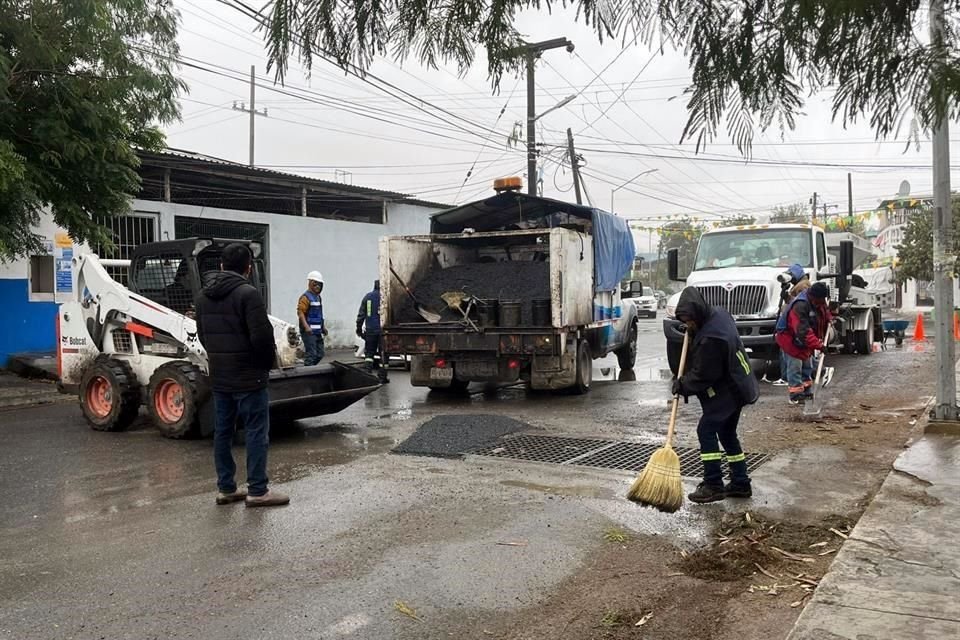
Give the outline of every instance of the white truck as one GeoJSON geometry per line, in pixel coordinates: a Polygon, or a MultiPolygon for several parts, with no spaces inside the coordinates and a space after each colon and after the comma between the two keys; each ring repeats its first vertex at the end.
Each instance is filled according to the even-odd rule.
{"type": "MultiPolygon", "coordinates": [[[[734,317],[742,340],[758,370],[772,379],[779,378],[779,350],[775,341],[775,329],[783,290],[789,280],[785,270],[794,264],[802,265],[812,281],[826,280],[831,286],[831,307],[835,316],[833,345],[848,353],[871,354],[874,342],[882,335],[881,310],[875,299],[861,287],[855,287],[854,266],[870,254],[870,243],[851,234],[829,234],[813,224],[764,224],[731,227],[708,231],[701,236],[690,273],[684,278],[680,278],[677,249],[670,250],[667,255],[669,278],[699,288],[707,303],[725,308],[734,317]]],[[[676,373],[683,333],[682,325],[674,316],[679,293],[668,300],[663,325],[670,367],[676,373]]]]}
{"type": "Polygon", "coordinates": [[[449,209],[432,216],[430,235],[386,237],[380,243],[381,314],[386,355],[411,355],[411,384],[436,389],[464,390],[470,382],[525,383],[532,389],[567,389],[583,394],[591,388],[593,360],[615,352],[621,369],[632,369],[636,356],[637,318],[635,306],[623,300],[620,281],[633,265],[635,250],[632,235],[624,220],[593,208],[519,193],[517,181],[507,181],[495,196],[449,209]]]}

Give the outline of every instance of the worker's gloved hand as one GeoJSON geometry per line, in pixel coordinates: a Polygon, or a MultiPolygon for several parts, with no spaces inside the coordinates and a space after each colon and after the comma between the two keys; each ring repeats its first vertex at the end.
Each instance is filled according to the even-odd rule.
{"type": "Polygon", "coordinates": [[[322,330],[322,335],[324,336],[328,336],[328,331],[326,327],[324,326],[322,330]]]}
{"type": "Polygon", "coordinates": [[[671,391],[672,395],[677,396],[682,394],[682,385],[680,379],[675,376],[672,380],[671,391]]]}

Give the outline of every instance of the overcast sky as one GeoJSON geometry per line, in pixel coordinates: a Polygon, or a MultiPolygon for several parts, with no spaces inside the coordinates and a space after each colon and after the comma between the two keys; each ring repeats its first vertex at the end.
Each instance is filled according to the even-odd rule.
{"type": "MultiPolygon", "coordinates": [[[[755,140],[754,159],[841,164],[844,168],[763,166],[735,161],[739,154],[726,138],[713,142],[706,155],[696,156],[692,144],[678,145],[685,120],[682,92],[690,77],[686,61],[678,52],[654,53],[645,47],[608,42],[601,45],[592,30],[573,21],[571,12],[522,16],[518,25],[531,42],[565,36],[577,45],[572,55],[562,49],[546,52],[537,67],[537,113],[542,113],[568,95],[579,94],[571,104],[541,118],[537,139],[554,146],[543,164],[545,195],[573,200],[571,174],[562,164],[566,128],[572,128],[578,148],[586,159],[585,183],[594,205],[609,210],[612,190],[642,172],[657,169],[616,191],[614,210],[630,218],[656,218],[684,213],[707,220],[736,211],[765,212],[775,205],[808,201],[815,190],[828,203],[847,208],[847,166],[852,172],[855,209],[871,209],[884,197],[895,195],[902,180],[909,180],[914,195],[931,193],[930,145],[924,136],[920,147],[905,151],[906,130],[897,141],[877,143],[867,124],[846,129],[831,122],[828,95],[810,98],[794,132],[769,131],[755,140]],[[864,165],[895,165],[899,168],[855,168],[864,165]],[[687,159],[656,158],[665,155],[687,159]]],[[[256,118],[256,164],[263,167],[406,193],[447,204],[486,196],[494,177],[525,174],[524,139],[512,150],[505,143],[515,124],[525,122],[525,83],[523,78],[504,77],[498,94],[492,94],[483,56],[462,79],[453,68],[431,71],[410,60],[402,65],[386,59],[373,65],[372,73],[424,102],[408,104],[318,59],[309,80],[294,60],[285,87],[257,88],[257,108],[267,107],[268,117],[256,118]],[[472,165],[473,175],[463,184],[472,165]]],[[[183,97],[183,121],[168,128],[168,146],[244,163],[248,156],[248,115],[232,110],[233,102],[249,101],[249,65],[255,65],[261,83],[269,85],[262,42],[252,20],[214,0],[173,0],[181,15],[181,55],[223,75],[188,67],[181,69],[191,91],[183,97]]],[[[951,142],[951,155],[958,158],[960,144],[951,142]]],[[[950,139],[960,140],[956,124],[950,139]]],[[[955,188],[960,172],[953,170],[955,188]]]]}

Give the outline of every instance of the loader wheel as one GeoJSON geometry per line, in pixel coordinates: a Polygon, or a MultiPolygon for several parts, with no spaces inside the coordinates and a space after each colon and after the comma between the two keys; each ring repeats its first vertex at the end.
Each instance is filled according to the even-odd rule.
{"type": "Polygon", "coordinates": [[[615,352],[618,362],[619,367],[624,370],[632,370],[635,366],[637,351],[638,328],[636,322],[632,326],[628,336],[628,343],[615,352]]]}
{"type": "Polygon", "coordinates": [[[182,361],[166,363],[158,368],[151,377],[148,389],[148,410],[153,421],[164,437],[179,439],[199,435],[201,408],[210,396],[208,381],[206,377],[195,365],[182,361]]]}
{"type": "Polygon", "coordinates": [[[83,374],[79,388],[79,398],[84,416],[91,428],[100,431],[121,431],[127,429],[138,416],[140,401],[139,387],[135,375],[127,362],[101,355],[83,374]]]}

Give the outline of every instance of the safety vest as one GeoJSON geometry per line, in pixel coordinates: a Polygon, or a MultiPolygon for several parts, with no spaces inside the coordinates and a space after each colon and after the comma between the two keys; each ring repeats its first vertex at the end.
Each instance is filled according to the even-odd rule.
{"type": "MultiPolygon", "coordinates": [[[[728,360],[728,372],[741,401],[745,404],[752,404],[756,402],[759,396],[759,386],[750,364],[749,357],[745,350],[734,320],[730,314],[721,308],[713,307],[710,316],[703,325],[696,331],[694,343],[710,338],[723,340],[727,344],[728,360]]],[[[712,397],[717,391],[708,388],[708,396],[712,397]]]]}
{"type": "Polygon", "coordinates": [[[381,329],[380,310],[380,292],[375,290],[367,294],[364,299],[362,305],[362,315],[364,322],[364,328],[369,333],[380,333],[381,329]]]}
{"type": "Polygon", "coordinates": [[[313,333],[319,333],[323,331],[324,319],[322,301],[321,297],[308,290],[304,294],[309,303],[309,307],[306,316],[307,323],[313,333]]]}

